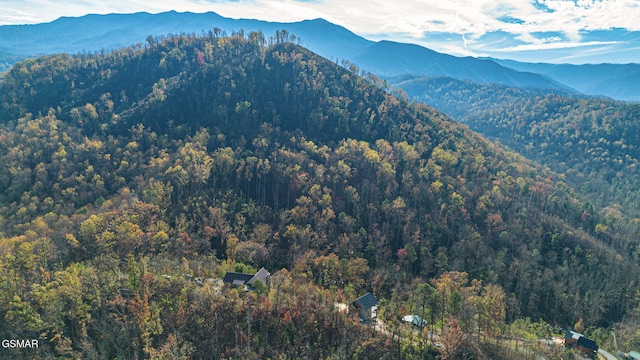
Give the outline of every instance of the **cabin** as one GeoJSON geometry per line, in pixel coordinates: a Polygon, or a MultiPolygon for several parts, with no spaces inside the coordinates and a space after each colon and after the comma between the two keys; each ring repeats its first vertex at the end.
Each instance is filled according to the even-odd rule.
{"type": "Polygon", "coordinates": [[[257,281],[264,283],[269,289],[271,274],[263,267],[254,274],[250,274],[234,272],[227,272],[223,278],[223,282],[234,286],[245,286],[246,290],[250,290],[257,281]]]}
{"type": "Polygon", "coordinates": [[[361,321],[365,323],[377,319],[377,306],[378,302],[376,298],[370,293],[366,293],[366,294],[358,298],[351,303],[351,307],[357,311],[359,315],[361,321]]]}
{"type": "Polygon", "coordinates": [[[584,354],[592,357],[596,356],[599,348],[595,341],[587,338],[582,334],[578,333],[574,331],[568,331],[565,335],[565,347],[569,347],[574,348],[578,350],[584,354]]]}
{"type": "Polygon", "coordinates": [[[407,315],[402,318],[402,321],[413,324],[415,326],[419,328],[423,328],[427,325],[427,321],[425,320],[421,317],[417,315],[407,315]]]}

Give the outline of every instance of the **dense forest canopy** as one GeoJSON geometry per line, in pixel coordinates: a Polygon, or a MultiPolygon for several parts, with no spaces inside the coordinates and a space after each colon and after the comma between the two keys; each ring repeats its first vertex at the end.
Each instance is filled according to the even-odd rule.
{"type": "Polygon", "coordinates": [[[640,131],[637,120],[640,116],[640,104],[615,101],[605,98],[577,97],[564,93],[553,93],[532,89],[522,89],[491,84],[485,85],[444,78],[405,77],[392,80],[394,84],[403,88],[410,95],[433,105],[487,137],[494,138],[529,158],[548,166],[555,172],[565,174],[567,183],[578,191],[598,208],[605,208],[606,227],[617,227],[617,231],[630,241],[631,252],[637,246],[635,239],[638,231],[637,222],[640,201],[637,190],[640,183],[640,177],[638,160],[640,156],[640,131]],[[619,221],[623,215],[627,221],[619,221]]]}
{"type": "MultiPolygon", "coordinates": [[[[294,37],[283,30],[267,40],[261,33],[222,35],[216,29],[203,36],[185,35],[148,39],[146,44],[98,54],[51,55],[13,65],[0,84],[0,248],[0,316],[0,332],[13,337],[42,339],[37,355],[26,351],[6,353],[13,358],[47,356],[109,358],[192,356],[196,358],[333,357],[368,357],[387,352],[390,359],[411,354],[432,355],[428,347],[400,348],[386,341],[384,335],[335,310],[334,305],[372,291],[388,307],[382,309],[395,335],[397,311],[421,304],[423,316],[447,329],[494,336],[510,322],[527,317],[569,327],[581,319],[588,325],[608,325],[625,317],[637,306],[638,256],[618,233],[597,226],[605,221],[597,210],[577,197],[562,177],[494,144],[429,107],[390,92],[384,82],[349,65],[341,67],[294,44],[294,37]],[[202,283],[204,279],[221,278],[225,271],[254,272],[262,266],[273,272],[272,286],[249,293],[202,283]]],[[[455,357],[449,348],[440,351],[455,357]]]]}

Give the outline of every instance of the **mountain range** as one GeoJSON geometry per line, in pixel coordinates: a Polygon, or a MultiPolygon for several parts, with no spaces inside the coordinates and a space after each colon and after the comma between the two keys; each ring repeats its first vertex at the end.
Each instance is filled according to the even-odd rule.
{"type": "Polygon", "coordinates": [[[106,51],[144,41],[149,36],[186,33],[202,34],[217,27],[228,34],[238,31],[261,31],[267,35],[283,29],[296,36],[301,44],[326,58],[337,61],[346,60],[365,70],[384,77],[405,74],[425,76],[444,76],[484,83],[496,83],[510,86],[542,88],[605,96],[620,100],[636,101],[640,99],[640,65],[634,64],[623,65],[611,64],[594,66],[588,65],[563,65],[531,64],[500,60],[453,56],[436,52],[418,45],[384,41],[374,42],[357,35],[344,28],[321,19],[309,20],[292,23],[281,23],[244,19],[230,19],[211,12],[203,14],[167,12],[158,14],[141,13],[129,14],[89,15],[75,18],[65,17],[46,24],[0,26],[0,66],[5,69],[17,60],[44,54],[106,51]]]}
{"type": "Polygon", "coordinates": [[[14,338],[42,338],[42,347],[31,353],[0,354],[7,358],[219,358],[339,357],[344,358],[431,358],[444,351],[452,358],[509,359],[526,347],[502,339],[533,338],[527,345],[537,355],[549,350],[536,339],[551,336],[550,324],[565,328],[580,323],[604,342],[614,326],[626,351],[640,344],[637,324],[640,222],[633,211],[640,199],[632,195],[640,182],[638,105],[582,95],[544,75],[510,69],[490,59],[456,58],[416,46],[385,41],[371,42],[323,20],[286,24],[224,19],[214,14],[164,13],[65,18],[49,24],[2,28],[2,53],[30,57],[13,65],[0,80],[0,239],[0,318],[0,332],[14,338]],[[339,313],[333,304],[351,302],[368,291],[380,299],[380,321],[393,335],[366,333],[355,316],[339,313]],[[453,338],[462,352],[428,346],[403,329],[398,314],[419,312],[443,341],[453,338]],[[260,268],[273,269],[272,283],[247,292],[214,284],[228,271],[254,274],[260,268]],[[68,53],[31,57],[17,38],[44,54],[66,45],[68,53]],[[167,30],[184,23],[183,16],[201,19],[191,30],[167,30]],[[489,140],[473,130],[498,139],[520,154],[489,140]],[[586,193],[608,185],[612,188],[591,198],[586,193]],[[137,43],[119,48],[135,33],[137,43]],[[386,76],[386,81],[358,68],[386,76]],[[69,30],[81,19],[86,25],[69,30]]]}
{"type": "Polygon", "coordinates": [[[546,76],[564,84],[571,84],[572,88],[582,93],[592,95],[603,95],[618,100],[632,101],[637,102],[640,98],[637,85],[640,80],[640,64],[582,64],[584,65],[562,64],[528,63],[505,60],[493,60],[497,63],[509,68],[519,71],[531,72],[546,76]]]}
{"type": "MultiPolygon", "coordinates": [[[[99,54],[45,56],[16,64],[0,83],[0,214],[6,238],[0,244],[17,259],[7,264],[26,274],[35,266],[19,252],[34,242],[51,242],[57,250],[40,255],[54,270],[77,262],[101,264],[102,256],[202,261],[202,254],[213,254],[219,259],[294,272],[321,266],[325,257],[336,257],[353,284],[334,279],[329,270],[319,270],[318,281],[331,289],[344,283],[347,291],[371,291],[388,300],[420,278],[433,278],[447,271],[466,272],[470,278],[504,288],[508,318],[528,316],[568,325],[583,317],[588,325],[606,325],[622,319],[632,309],[638,269],[634,261],[635,243],[570,189],[560,175],[490,142],[428,106],[391,94],[376,77],[363,77],[291,42],[279,32],[275,43],[267,47],[259,33],[222,37],[212,33],[205,36],[181,35],[99,54]],[[350,260],[368,264],[363,270],[347,269],[350,260]]],[[[38,302],[39,288],[30,282],[49,280],[19,276],[24,295],[39,312],[48,305],[38,302]]],[[[162,308],[163,327],[172,328],[170,305],[160,301],[170,290],[159,286],[148,299],[162,308]]],[[[453,302],[442,309],[465,319],[467,332],[477,328],[472,311],[453,302]]],[[[99,330],[79,319],[91,332],[63,331],[75,342],[100,341],[99,330]]],[[[99,324],[110,312],[98,309],[85,317],[99,324]]],[[[55,323],[58,333],[76,324],[75,319],[55,323]]],[[[110,284],[99,297],[114,298],[110,284]]],[[[129,291],[142,291],[138,282],[132,282],[129,291]]],[[[30,328],[41,329],[43,323],[32,323],[30,328]]],[[[12,312],[2,301],[0,311],[12,312]]]]}
{"type": "Polygon", "coordinates": [[[639,217],[638,206],[640,199],[636,196],[640,181],[639,165],[640,133],[637,120],[640,115],[640,104],[600,98],[568,96],[559,93],[553,94],[541,89],[524,89],[495,84],[482,84],[445,77],[400,76],[389,79],[389,83],[404,90],[409,97],[429,104],[485,136],[493,139],[533,160],[550,167],[555,172],[565,174],[567,183],[577,189],[599,207],[623,205],[620,210],[631,218],[639,217]]]}

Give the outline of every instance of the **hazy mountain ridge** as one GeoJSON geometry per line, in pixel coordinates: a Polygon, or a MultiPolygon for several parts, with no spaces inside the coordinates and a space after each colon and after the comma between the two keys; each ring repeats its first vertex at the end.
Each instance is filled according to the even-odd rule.
{"type": "Polygon", "coordinates": [[[566,86],[532,72],[511,71],[491,60],[485,60],[468,57],[458,57],[439,53],[417,45],[400,43],[388,41],[381,41],[369,47],[356,57],[353,62],[364,69],[377,75],[386,77],[407,74],[420,74],[428,76],[445,76],[482,83],[497,83],[520,87],[533,87],[549,89],[560,89],[571,90],[566,86]]]}
{"type": "Polygon", "coordinates": [[[450,76],[480,82],[492,82],[515,86],[531,86],[547,88],[568,87],[536,74],[519,72],[486,60],[471,58],[460,58],[435,52],[416,45],[395,43],[384,41],[378,43],[364,39],[341,27],[320,19],[291,23],[276,23],[254,20],[225,18],[214,13],[201,14],[169,12],[154,15],[146,13],[101,15],[89,15],[78,18],[63,18],[47,24],[10,26],[0,26],[0,49],[10,53],[26,53],[34,55],[63,52],[72,53],[92,51],[108,50],[145,41],[146,37],[174,33],[192,33],[201,34],[217,27],[230,34],[234,31],[260,31],[271,35],[277,30],[285,29],[299,37],[304,46],[330,59],[351,61],[364,69],[380,75],[394,75],[406,73],[434,76],[450,76]]]}
{"type": "Polygon", "coordinates": [[[365,69],[381,76],[393,76],[405,73],[426,76],[445,76],[484,83],[498,83],[511,86],[574,90],[587,94],[608,96],[615,99],[633,101],[640,101],[640,65],[633,64],[566,65],[521,63],[507,60],[465,58],[442,54],[417,45],[396,43],[388,41],[375,42],[363,38],[342,27],[320,19],[291,23],[280,23],[246,19],[230,19],[211,12],[202,14],[190,13],[180,13],[174,11],[158,14],[141,13],[131,14],[91,15],[75,18],[67,17],[45,24],[0,26],[0,71],[7,69],[9,65],[28,56],[65,52],[69,53],[108,50],[143,42],[150,35],[189,33],[201,34],[217,27],[229,34],[235,31],[260,31],[271,35],[277,30],[285,29],[299,37],[303,45],[332,60],[348,60],[365,69]]]}
{"type": "Polygon", "coordinates": [[[199,14],[195,13],[180,13],[173,11],[159,14],[140,13],[130,14],[88,15],[76,18],[66,17],[46,24],[0,26],[0,48],[9,53],[27,53],[33,56],[64,52],[72,54],[85,51],[90,52],[115,49],[146,41],[147,36],[158,36],[170,34],[193,33],[200,35],[217,27],[229,35],[233,32],[243,30],[248,31],[261,31],[268,35],[285,28],[289,31],[309,38],[307,46],[318,46],[315,50],[329,57],[335,57],[364,48],[373,43],[352,33],[345,29],[327,22],[321,19],[304,21],[296,23],[276,23],[257,20],[226,18],[212,12],[199,14]]]}
{"type": "Polygon", "coordinates": [[[640,98],[640,64],[589,64],[581,65],[561,64],[525,63],[506,60],[493,60],[504,66],[520,71],[528,71],[545,75],[562,83],[569,84],[575,89],[585,94],[594,95],[603,95],[614,99],[639,102],[640,98]]]}

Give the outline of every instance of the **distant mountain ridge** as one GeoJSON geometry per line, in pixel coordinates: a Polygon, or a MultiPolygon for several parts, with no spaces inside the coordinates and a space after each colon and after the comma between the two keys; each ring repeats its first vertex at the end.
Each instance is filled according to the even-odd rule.
{"type": "Polygon", "coordinates": [[[397,43],[388,41],[374,42],[361,37],[344,28],[321,19],[309,20],[292,23],[280,23],[255,20],[225,18],[213,12],[199,14],[186,12],[182,13],[172,11],[153,15],[148,13],[96,15],[88,15],[76,18],[64,17],[49,23],[33,25],[0,26],[0,51],[9,54],[20,54],[25,57],[62,52],[68,53],[89,52],[114,49],[144,41],[150,35],[157,36],[167,34],[192,33],[201,34],[217,27],[229,34],[235,31],[262,31],[267,37],[279,30],[285,29],[300,38],[304,46],[330,60],[349,60],[364,70],[381,75],[395,75],[407,73],[429,76],[448,76],[483,83],[498,83],[511,86],[553,88],[568,88],[539,74],[517,71],[488,60],[461,58],[436,52],[417,45],[397,43]]]}
{"type": "Polygon", "coordinates": [[[564,84],[568,84],[575,89],[585,94],[594,95],[604,95],[618,100],[631,101],[640,101],[640,64],[587,64],[583,65],[561,64],[526,63],[508,60],[497,60],[493,59],[496,63],[513,69],[519,71],[532,72],[544,75],[556,80],[564,84]]]}
{"type": "Polygon", "coordinates": [[[513,71],[506,70],[505,67],[489,59],[479,59],[471,57],[457,57],[436,52],[418,45],[400,43],[388,41],[381,41],[369,47],[354,60],[356,64],[378,75],[387,77],[405,74],[427,74],[432,77],[446,76],[454,78],[482,83],[497,83],[505,85],[520,87],[529,87],[571,90],[567,86],[533,72],[517,70],[513,71]]]}
{"type": "Polygon", "coordinates": [[[362,69],[378,75],[387,77],[408,74],[423,76],[446,76],[481,83],[496,83],[509,86],[538,88],[579,92],[586,94],[606,96],[617,100],[640,101],[640,64],[563,65],[526,63],[488,58],[458,57],[436,52],[418,45],[384,41],[374,42],[357,35],[345,28],[321,19],[308,20],[290,23],[272,22],[248,19],[233,19],[224,17],[212,12],[198,13],[171,11],[157,14],[142,12],[131,14],[88,15],[80,17],[63,17],[49,23],[30,25],[10,25],[0,26],[0,71],[6,71],[11,64],[23,59],[40,55],[63,52],[67,53],[92,52],[115,49],[144,41],[149,36],[186,33],[202,34],[217,27],[228,34],[238,31],[261,31],[267,36],[284,29],[297,36],[305,47],[331,60],[348,60],[362,69]]]}

